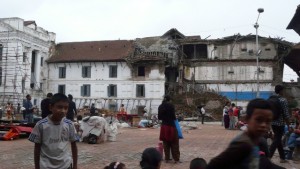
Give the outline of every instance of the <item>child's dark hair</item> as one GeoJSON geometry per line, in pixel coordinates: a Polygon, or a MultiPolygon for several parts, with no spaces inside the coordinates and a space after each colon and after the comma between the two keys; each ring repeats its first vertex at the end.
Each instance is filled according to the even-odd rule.
{"type": "Polygon", "coordinates": [[[81,115],[77,115],[77,120],[82,120],[82,116],[81,115]]]}
{"type": "Polygon", "coordinates": [[[206,169],[207,165],[207,162],[202,158],[194,158],[190,163],[190,167],[188,168],[193,169],[206,169]]]}
{"type": "Polygon", "coordinates": [[[52,105],[56,103],[61,101],[65,102],[69,102],[69,101],[66,95],[65,95],[61,93],[57,93],[55,94],[54,94],[50,100],[50,104],[52,105]]]}
{"type": "Polygon", "coordinates": [[[265,99],[257,98],[258,99],[254,99],[249,102],[247,106],[246,113],[246,119],[249,119],[252,115],[254,111],[254,109],[267,109],[272,111],[272,107],[270,103],[266,100],[265,99]]]}
{"type": "Polygon", "coordinates": [[[109,166],[104,167],[104,169],[123,169],[125,166],[126,165],[120,162],[113,162],[108,165],[109,166]]]}
{"type": "Polygon", "coordinates": [[[162,156],[160,152],[155,148],[147,148],[143,151],[142,156],[142,160],[140,162],[140,166],[144,169],[157,169],[162,159],[162,156]]]}
{"type": "Polygon", "coordinates": [[[277,94],[281,93],[279,92],[282,91],[284,88],[284,86],[280,85],[276,85],[275,88],[275,93],[277,94]]]}

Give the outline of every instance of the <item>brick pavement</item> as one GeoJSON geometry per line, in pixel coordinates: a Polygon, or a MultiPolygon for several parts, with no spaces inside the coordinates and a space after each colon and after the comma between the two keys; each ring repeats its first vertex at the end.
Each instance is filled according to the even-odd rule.
{"type": "MultiPolygon", "coordinates": [[[[113,161],[120,161],[126,164],[128,169],[138,169],[142,151],[148,147],[156,147],[157,143],[158,143],[159,129],[149,129],[128,128],[124,129],[120,129],[120,134],[118,134],[116,142],[107,142],[100,144],[92,145],[84,143],[78,143],[79,157],[79,169],[103,169],[105,165],[113,161]]],[[[218,124],[207,124],[203,125],[200,125],[201,129],[193,130],[183,131],[184,139],[180,140],[181,159],[184,163],[176,164],[163,162],[161,169],[189,169],[189,163],[193,158],[202,157],[208,161],[213,157],[219,154],[228,144],[231,140],[239,131],[232,131],[226,130],[218,124]]],[[[0,141],[1,152],[0,159],[0,169],[29,169],[34,168],[33,157],[33,144],[25,139],[20,139],[12,141],[0,141]]],[[[285,164],[280,164],[288,169],[297,168],[291,161],[285,164]]],[[[274,162],[278,162],[278,154],[275,153],[274,162]]]]}

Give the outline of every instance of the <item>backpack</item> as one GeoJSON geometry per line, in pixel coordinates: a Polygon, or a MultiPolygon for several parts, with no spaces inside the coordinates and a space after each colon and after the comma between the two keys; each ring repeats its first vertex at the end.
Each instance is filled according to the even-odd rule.
{"type": "Polygon", "coordinates": [[[281,115],[283,110],[279,99],[280,97],[276,95],[273,95],[268,98],[268,102],[271,104],[273,115],[273,120],[277,120],[280,116],[280,113],[281,115]]]}

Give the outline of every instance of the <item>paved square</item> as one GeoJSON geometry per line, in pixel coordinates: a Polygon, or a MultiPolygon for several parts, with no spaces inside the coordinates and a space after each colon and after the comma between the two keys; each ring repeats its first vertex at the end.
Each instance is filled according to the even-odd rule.
{"type": "MultiPolygon", "coordinates": [[[[107,142],[100,144],[94,144],[94,145],[83,143],[78,143],[79,158],[78,163],[79,163],[78,167],[81,169],[103,169],[106,164],[115,161],[119,161],[125,163],[128,169],[139,169],[139,163],[142,151],[148,147],[156,147],[158,142],[159,133],[159,129],[141,128],[124,128],[119,130],[120,134],[117,135],[117,142],[107,142]]],[[[208,161],[213,157],[217,155],[226,148],[231,139],[241,131],[234,131],[226,130],[219,124],[207,124],[201,125],[200,123],[200,129],[183,131],[184,139],[180,140],[181,159],[184,163],[176,164],[163,162],[161,169],[188,169],[191,160],[196,157],[202,157],[208,161]]],[[[19,140],[7,141],[0,141],[1,152],[0,159],[0,169],[30,169],[34,168],[33,155],[33,150],[34,144],[25,139],[17,139],[19,140]]],[[[300,164],[295,164],[291,161],[285,164],[280,164],[288,169],[299,168],[300,164]]],[[[279,161],[278,154],[275,154],[273,161],[277,163],[279,161]]]]}

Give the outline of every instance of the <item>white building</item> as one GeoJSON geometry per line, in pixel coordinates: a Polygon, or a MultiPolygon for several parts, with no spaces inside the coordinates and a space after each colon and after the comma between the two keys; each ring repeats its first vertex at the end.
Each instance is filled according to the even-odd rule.
{"type": "Polygon", "coordinates": [[[3,105],[9,102],[13,103],[15,105],[19,102],[22,106],[22,101],[25,97],[28,94],[32,95],[33,103],[34,104],[38,105],[45,94],[43,91],[44,89],[44,81],[47,77],[47,65],[45,62],[49,55],[49,48],[54,44],[55,38],[55,34],[37,26],[36,21],[25,21],[19,18],[0,18],[0,104],[3,105]]]}
{"type": "Polygon", "coordinates": [[[133,114],[141,114],[143,109],[145,108],[152,113],[157,113],[157,109],[162,100],[164,93],[165,76],[164,75],[164,64],[159,60],[154,60],[157,58],[152,57],[139,63],[146,55],[138,55],[141,57],[132,57],[136,51],[135,45],[134,41],[120,40],[114,41],[77,42],[75,42],[57,44],[51,58],[47,60],[48,66],[48,77],[47,86],[48,92],[59,92],[67,95],[72,94],[77,107],[90,106],[93,102],[99,108],[104,108],[117,111],[121,104],[124,104],[127,112],[133,114]]]}

